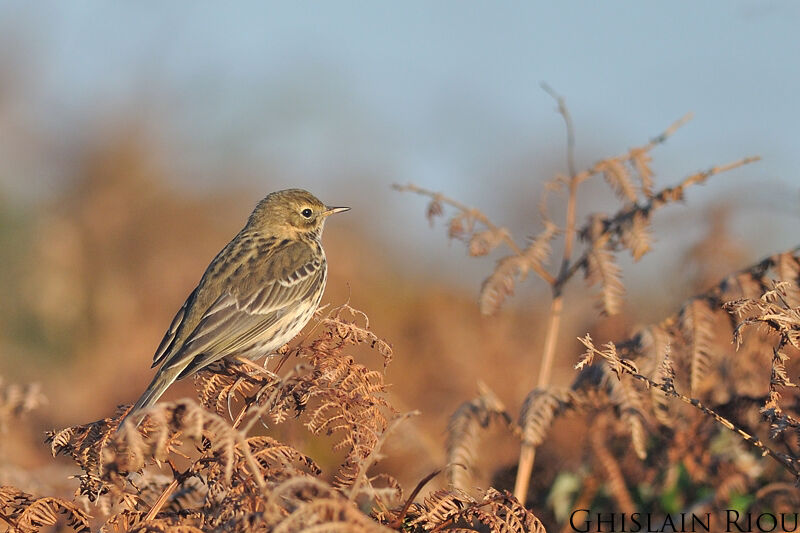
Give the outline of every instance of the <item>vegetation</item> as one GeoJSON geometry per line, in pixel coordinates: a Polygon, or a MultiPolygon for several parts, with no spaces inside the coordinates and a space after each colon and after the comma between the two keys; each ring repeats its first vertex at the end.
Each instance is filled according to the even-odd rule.
{"type": "MultiPolygon", "coordinates": [[[[411,296],[376,288],[392,267],[355,266],[343,277],[331,258],[333,299],[345,280],[377,289],[360,302],[395,345],[375,333],[366,315],[347,304],[321,309],[312,328],[263,364],[228,362],[198,373],[191,398],[163,402],[147,410],[142,425],[117,431],[128,404],[113,410],[110,398],[129,396],[124,373],[142,377],[140,344],[127,351],[122,338],[131,328],[158,336],[160,320],[142,309],[161,309],[163,301],[145,303],[118,287],[164,274],[149,250],[196,245],[179,235],[196,231],[196,221],[183,222],[172,241],[143,246],[163,226],[138,222],[168,209],[186,214],[207,209],[169,203],[166,193],[130,198],[143,189],[159,191],[158,181],[132,163],[146,160],[128,137],[86,164],[89,185],[39,222],[68,236],[58,245],[74,247],[62,255],[48,251],[55,268],[28,272],[54,294],[80,294],[78,315],[58,303],[35,306],[18,299],[26,320],[45,336],[78,330],[73,348],[85,356],[69,374],[41,376],[51,387],[0,385],[0,425],[5,437],[0,453],[0,531],[76,530],[127,531],[569,531],[569,515],[574,508],[596,512],[715,513],[725,509],[780,512],[797,508],[800,451],[796,377],[800,332],[800,251],[793,249],[732,272],[687,300],[668,317],[623,335],[606,321],[625,315],[625,293],[617,258],[627,252],[636,262],[653,247],[652,222],[657,210],[684,199],[691,188],[718,174],[757,160],[750,158],[700,171],[659,190],[650,154],[681,126],[683,119],[646,144],[576,171],[571,120],[564,101],[557,100],[568,129],[568,174],[546,182],[538,207],[542,223],[533,238],[523,241],[479,210],[412,184],[396,188],[427,196],[429,220],[448,215],[448,236],[464,241],[471,256],[501,255],[481,287],[477,307],[484,314],[506,313],[503,317],[481,320],[464,299],[427,287],[411,296]],[[618,199],[618,209],[579,219],[579,191],[602,179],[618,199]],[[530,275],[542,280],[550,293],[549,305],[508,306],[509,298],[530,275]],[[118,212],[114,199],[128,198],[129,214],[114,220],[107,235],[88,218],[118,212]],[[592,300],[600,313],[598,322],[569,321],[592,300]],[[453,407],[444,439],[434,416],[443,404],[453,407]],[[104,315],[106,290],[117,290],[119,316],[104,315]],[[585,353],[557,341],[577,329],[585,353]],[[117,244],[120,233],[142,250],[132,256],[117,244]],[[91,268],[71,259],[109,253],[91,268]],[[42,459],[35,450],[46,450],[37,431],[45,428],[51,458],[42,459]],[[121,168],[128,172],[109,182],[90,180],[121,168]],[[582,273],[590,291],[566,291],[582,273]],[[77,269],[78,292],[62,277],[77,269]],[[536,330],[540,343],[518,333],[526,329],[536,330]],[[54,424],[66,418],[75,422],[55,431],[54,424]],[[80,399],[92,408],[65,408],[80,399]],[[481,378],[475,398],[466,389],[481,378]],[[102,419],[76,425],[98,413],[102,419]]],[[[157,279],[180,299],[180,288],[194,281],[189,270],[178,279],[157,279]]],[[[350,257],[360,255],[343,240],[326,247],[332,256],[340,243],[350,257]]],[[[199,264],[209,250],[193,250],[199,264]]],[[[723,239],[714,238],[712,248],[720,251],[723,239]]],[[[34,238],[29,257],[40,253],[34,238]]]]}

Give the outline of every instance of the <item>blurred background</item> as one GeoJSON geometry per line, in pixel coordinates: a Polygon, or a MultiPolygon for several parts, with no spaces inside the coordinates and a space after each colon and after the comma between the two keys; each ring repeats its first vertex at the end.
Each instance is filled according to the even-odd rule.
{"type": "MultiPolygon", "coordinates": [[[[325,302],[346,302],[368,313],[374,331],[394,343],[396,360],[387,372],[396,406],[423,411],[398,459],[406,484],[442,465],[446,420],[460,403],[475,396],[478,377],[486,382],[514,413],[535,381],[548,293],[535,282],[525,284],[497,317],[481,318],[475,304],[478,288],[498,257],[470,259],[459,242],[448,242],[443,222],[430,229],[423,199],[391,190],[391,183],[413,182],[482,208],[496,223],[510,227],[519,242],[541,229],[536,208],[543,181],[566,171],[564,126],[552,98],[539,88],[544,81],[565,97],[576,126],[578,168],[644,143],[689,111],[695,119],[654,152],[657,186],[665,187],[698,170],[757,154],[763,161],[716,178],[689,194],[687,206],[674,206],[657,215],[655,251],[636,265],[622,264],[630,298],[621,317],[598,319],[581,286],[570,292],[556,380],[569,384],[580,348],[575,338],[591,329],[601,342],[623,336],[634,323],[657,320],[675,311],[681,300],[729,271],[798,244],[800,81],[799,5],[791,2],[726,0],[699,3],[488,3],[461,1],[385,3],[341,2],[324,4],[244,2],[222,9],[209,3],[125,3],[4,1],[0,7],[0,373],[8,381],[40,381],[54,408],[46,411],[13,460],[33,466],[45,463],[39,430],[110,416],[116,404],[134,401],[151,377],[151,357],[173,315],[217,251],[237,232],[257,200],[276,189],[306,187],[328,204],[352,206],[351,212],[329,222],[324,239],[331,270],[325,302]]],[[[515,443],[500,438],[482,472],[516,461],[515,443]]],[[[601,187],[580,198],[581,216],[616,205],[601,187]]],[[[167,399],[190,394],[191,383],[168,392],[167,399]]]]}

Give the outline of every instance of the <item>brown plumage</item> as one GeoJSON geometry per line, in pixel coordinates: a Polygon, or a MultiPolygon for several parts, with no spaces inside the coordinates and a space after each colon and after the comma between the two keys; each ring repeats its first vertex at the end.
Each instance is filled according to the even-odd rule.
{"type": "Polygon", "coordinates": [[[273,352],[297,335],[313,315],[318,306],[325,287],[327,270],[325,255],[320,242],[325,220],[329,215],[350,209],[342,207],[327,207],[310,193],[301,189],[289,189],[271,193],[257,205],[244,227],[219,253],[207,268],[199,283],[176,314],[154,356],[153,367],[161,365],[151,383],[122,423],[143,408],[154,403],[173,382],[190,375],[212,363],[226,357],[239,356],[254,358],[273,352]]]}

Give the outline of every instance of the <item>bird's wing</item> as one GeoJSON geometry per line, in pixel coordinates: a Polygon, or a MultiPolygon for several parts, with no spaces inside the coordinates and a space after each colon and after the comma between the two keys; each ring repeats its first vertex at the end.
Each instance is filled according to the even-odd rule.
{"type": "Polygon", "coordinates": [[[153,358],[153,362],[151,368],[153,368],[160,364],[165,358],[167,354],[171,351],[177,332],[185,317],[187,308],[189,307],[195,296],[197,289],[195,288],[178,311],[172,321],[156,351],[153,358]]]}
{"type": "Polygon", "coordinates": [[[278,253],[264,259],[265,267],[240,276],[231,275],[225,290],[205,312],[197,325],[180,348],[166,361],[163,369],[184,367],[179,377],[186,376],[223,357],[234,354],[250,346],[254,340],[261,336],[297,303],[311,296],[323,280],[325,273],[324,258],[316,255],[311,247],[304,243],[293,242],[277,248],[278,253]]]}

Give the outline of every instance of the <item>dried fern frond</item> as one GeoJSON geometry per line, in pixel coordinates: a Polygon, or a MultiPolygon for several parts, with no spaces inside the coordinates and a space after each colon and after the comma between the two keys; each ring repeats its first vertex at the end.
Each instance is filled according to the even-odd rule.
{"type": "Polygon", "coordinates": [[[459,406],[449,419],[447,429],[447,440],[446,447],[448,464],[446,470],[447,479],[450,486],[460,490],[468,489],[480,440],[480,434],[497,417],[508,417],[504,406],[497,396],[486,385],[478,384],[481,391],[480,396],[459,406]]]}
{"type": "MultiPolygon", "coordinates": [[[[768,331],[777,334],[778,340],[772,349],[773,353],[768,397],[761,409],[762,414],[770,424],[772,438],[776,438],[787,430],[800,431],[800,421],[783,409],[781,399],[782,393],[788,389],[796,389],[799,385],[793,381],[786,367],[791,358],[789,350],[800,348],[800,308],[789,305],[797,290],[796,280],[772,282],[772,289],[768,290],[758,299],[744,298],[726,303],[724,307],[733,315],[740,317],[733,334],[737,347],[741,345],[744,329],[755,327],[765,327],[768,331]]],[[[785,269],[788,257],[781,258],[785,269]]],[[[790,275],[794,276],[794,269],[789,269],[790,275]]]]}
{"type": "MultiPolygon", "coordinates": [[[[648,330],[651,341],[645,344],[646,349],[649,353],[649,359],[655,363],[652,370],[649,374],[650,378],[656,383],[663,386],[673,387],[675,373],[669,356],[670,352],[670,338],[667,332],[657,326],[651,326],[648,330]]],[[[650,387],[650,394],[651,403],[656,420],[664,426],[672,427],[675,415],[671,412],[669,399],[660,390],[650,387]]]]}
{"type": "Polygon", "coordinates": [[[636,512],[637,508],[629,490],[621,467],[615,457],[608,448],[606,442],[609,433],[608,422],[604,417],[599,417],[592,426],[590,434],[590,442],[594,456],[602,469],[601,478],[605,480],[605,484],[609,492],[614,499],[619,510],[629,515],[636,512]]]}
{"type": "Polygon", "coordinates": [[[377,351],[384,359],[384,368],[390,364],[393,352],[390,344],[373,333],[370,329],[369,320],[366,314],[345,304],[336,308],[331,314],[320,321],[325,328],[320,342],[316,342],[311,345],[312,350],[321,350],[330,351],[356,345],[364,344],[377,351]],[[364,324],[359,324],[360,319],[364,324]]]}
{"type": "Polygon", "coordinates": [[[643,400],[639,391],[633,384],[630,375],[639,375],[638,367],[632,361],[620,358],[615,344],[611,341],[599,349],[594,346],[590,334],[578,339],[588,349],[575,368],[583,369],[592,363],[594,355],[600,355],[604,360],[601,370],[604,376],[601,382],[609,391],[609,399],[619,412],[620,418],[625,422],[625,426],[630,433],[632,442],[637,455],[643,461],[646,457],[646,435],[644,424],[646,417],[643,400]]]}
{"type": "Polygon", "coordinates": [[[357,509],[353,504],[341,499],[316,499],[302,503],[272,529],[266,529],[279,533],[292,533],[310,531],[352,533],[378,533],[392,531],[372,520],[357,509]]]}
{"type": "Polygon", "coordinates": [[[398,505],[402,499],[402,492],[397,481],[391,476],[387,474],[381,474],[370,477],[368,473],[375,463],[379,462],[384,456],[381,450],[392,432],[409,418],[420,414],[417,410],[394,416],[388,426],[380,436],[377,442],[366,457],[353,466],[352,475],[344,482],[338,477],[336,481],[338,486],[347,486],[348,499],[355,502],[361,495],[366,494],[372,502],[380,506],[384,509],[388,509],[389,501],[386,497],[387,493],[398,505]],[[373,481],[384,481],[388,486],[388,491],[377,488],[373,485],[373,481]]]}
{"type": "MultiPolygon", "coordinates": [[[[117,432],[124,409],[115,416],[85,425],[48,433],[47,439],[54,455],[62,453],[72,456],[84,471],[80,492],[93,499],[109,490],[118,494],[127,486],[127,475],[132,472],[140,472],[148,462],[165,460],[172,454],[177,452],[181,443],[178,437],[192,439],[198,442],[205,441],[207,451],[221,463],[227,480],[232,476],[237,448],[249,457],[249,449],[241,446],[244,442],[243,436],[219,416],[209,412],[190,400],[158,404],[144,411],[145,418],[138,428],[127,426],[117,432]]],[[[254,472],[255,479],[261,479],[260,472],[254,472]]]]}
{"type": "Polygon", "coordinates": [[[273,478],[275,473],[282,475],[289,473],[296,475],[302,473],[297,466],[314,475],[318,475],[323,472],[314,460],[298,451],[293,447],[268,436],[249,437],[246,442],[251,451],[252,456],[261,467],[265,477],[273,478]]]}
{"type": "Polygon", "coordinates": [[[598,163],[594,168],[596,172],[602,174],[605,180],[620,199],[635,202],[637,199],[636,189],[629,171],[621,158],[609,158],[598,163]]]}
{"type": "Polygon", "coordinates": [[[260,527],[268,531],[283,531],[287,532],[304,531],[342,531],[367,532],[387,531],[389,530],[372,520],[358,509],[354,502],[348,500],[343,494],[319,479],[307,477],[294,477],[276,485],[271,492],[265,504],[260,505],[264,510],[252,514],[248,521],[237,520],[222,524],[222,530],[248,532],[260,527]]]}
{"type": "Polygon", "coordinates": [[[56,431],[47,431],[46,436],[46,442],[50,444],[53,457],[61,454],[70,456],[85,473],[79,477],[80,483],[79,493],[88,497],[93,502],[102,494],[112,491],[118,494],[123,490],[127,483],[125,479],[126,471],[120,475],[117,469],[110,470],[106,469],[106,452],[113,444],[120,421],[127,411],[127,407],[123,406],[118,408],[114,416],[86,424],[66,428],[56,431]]]}
{"type": "Polygon", "coordinates": [[[616,237],[613,243],[619,242],[618,240],[624,232],[626,227],[630,227],[631,221],[637,214],[649,220],[655,211],[669,204],[682,201],[688,188],[695,185],[704,183],[712,176],[758,161],[759,157],[748,157],[725,165],[715,166],[703,171],[690,175],[674,186],[665,188],[649,197],[647,201],[641,204],[635,203],[625,206],[612,216],[590,215],[590,220],[579,232],[584,239],[590,241],[605,235],[612,235],[616,237]],[[599,216],[602,220],[602,231],[598,233],[593,227],[593,220],[599,216]]]}
{"type": "Polygon", "coordinates": [[[41,390],[41,386],[37,383],[24,385],[10,384],[4,384],[1,376],[0,378],[0,433],[6,432],[9,422],[13,419],[19,418],[31,411],[45,404],[47,400],[41,390]]]}
{"type": "Polygon", "coordinates": [[[386,388],[383,372],[370,369],[342,352],[347,346],[365,345],[376,351],[383,357],[384,367],[391,361],[392,351],[391,346],[371,332],[366,315],[344,304],[319,321],[323,328],[316,339],[307,344],[302,344],[287,352],[286,358],[294,355],[302,361],[290,372],[276,381],[270,378],[258,379],[243,416],[250,419],[244,426],[245,434],[263,417],[275,424],[283,423],[293,416],[301,416],[305,428],[315,435],[334,435],[338,438],[333,449],[345,450],[345,460],[336,476],[340,486],[350,486],[358,472],[358,465],[371,454],[388,425],[388,421],[395,413],[385,397],[386,388]]]}
{"type": "Polygon", "coordinates": [[[426,209],[426,217],[430,225],[433,226],[435,218],[443,215],[443,208],[442,201],[440,195],[435,195],[431,200],[428,205],[426,209]]]}
{"type": "Polygon", "coordinates": [[[13,487],[3,485],[0,489],[0,520],[5,521],[13,530],[23,533],[33,533],[41,531],[44,527],[55,526],[59,521],[59,515],[63,516],[68,527],[74,531],[82,533],[90,533],[89,516],[74,504],[63,499],[51,497],[44,497],[38,498],[13,487]]]}
{"type": "MultiPolygon", "coordinates": [[[[518,246],[506,228],[495,224],[479,209],[469,207],[447,196],[411,184],[405,185],[393,184],[394,189],[403,192],[412,192],[430,198],[428,214],[433,207],[435,212],[440,213],[444,204],[456,209],[456,214],[451,218],[448,228],[448,236],[466,241],[470,255],[477,256],[485,255],[502,244],[506,245],[520,262],[500,260],[495,270],[500,269],[503,265],[504,273],[493,280],[500,289],[504,283],[506,289],[499,291],[499,295],[491,298],[499,301],[498,305],[513,289],[513,278],[519,274],[520,278],[525,276],[517,273],[519,269],[532,270],[547,283],[553,283],[556,279],[541,266],[545,259],[536,257],[541,255],[541,244],[537,244],[540,238],[535,238],[533,243],[524,250],[518,246]]],[[[546,209],[542,209],[543,221],[545,228],[543,233],[552,231],[554,236],[557,231],[554,227],[550,230],[552,223],[546,216],[546,209]]],[[[488,304],[487,312],[491,312],[492,304],[488,304]]],[[[547,239],[548,247],[552,236],[547,239]]],[[[428,216],[429,222],[433,218],[428,216]]]]}
{"type": "MultiPolygon", "coordinates": [[[[618,378],[628,375],[649,387],[657,387],[667,395],[695,408],[712,419],[719,424],[735,433],[746,442],[758,449],[764,455],[768,455],[794,476],[800,480],[800,471],[794,459],[789,455],[778,452],[731,421],[705,405],[698,400],[682,395],[675,389],[673,377],[666,378],[662,383],[657,383],[650,378],[640,373],[638,368],[634,362],[627,359],[622,359],[617,353],[615,343],[607,343],[601,350],[595,347],[588,333],[584,338],[578,338],[587,348],[587,353],[578,364],[577,368],[582,368],[591,363],[594,356],[600,356],[618,378]]],[[[796,421],[781,417],[782,423],[795,427],[800,426],[796,421]]],[[[664,359],[668,369],[664,371],[665,375],[673,376],[669,363],[669,358],[664,359]]]]}
{"type": "Polygon", "coordinates": [[[625,289],[620,277],[620,269],[615,262],[614,255],[602,241],[597,243],[597,247],[593,248],[587,253],[586,272],[585,276],[589,286],[600,285],[600,307],[603,314],[611,316],[619,313],[624,299],[625,289]]]}
{"type": "Polygon", "coordinates": [[[653,182],[654,173],[651,167],[652,158],[647,147],[633,148],[629,153],[629,160],[635,169],[640,181],[640,186],[642,194],[649,200],[653,195],[654,180],[653,182]]]}
{"type": "MultiPolygon", "coordinates": [[[[647,196],[647,201],[640,204],[635,202],[626,205],[616,213],[610,216],[598,213],[590,215],[587,222],[578,232],[581,238],[588,243],[588,248],[579,259],[575,260],[559,279],[560,284],[565,283],[578,269],[583,268],[587,278],[594,278],[599,282],[616,280],[609,293],[603,292],[605,313],[611,314],[608,309],[617,310],[622,294],[618,280],[618,269],[613,261],[613,253],[623,248],[629,249],[636,260],[642,257],[649,249],[650,239],[648,229],[651,218],[656,210],[666,205],[682,200],[686,189],[694,185],[703,183],[712,176],[760,160],[756,157],[748,157],[726,165],[716,166],[704,171],[688,176],[676,186],[665,188],[654,194],[647,196]]],[[[593,173],[587,170],[587,177],[593,173]]],[[[636,194],[628,192],[625,196],[636,194]]],[[[605,171],[601,164],[601,173],[605,171]]]]}
{"type": "Polygon", "coordinates": [[[576,409],[577,393],[573,390],[557,387],[549,387],[545,389],[535,389],[527,395],[520,412],[520,419],[519,424],[522,430],[522,438],[525,443],[538,447],[543,443],[555,418],[564,412],[576,409]]]}
{"type": "Polygon", "coordinates": [[[690,365],[690,395],[696,395],[701,383],[712,364],[712,344],[714,336],[714,319],[713,312],[707,301],[701,298],[694,298],[685,305],[679,314],[678,318],[681,331],[688,349],[688,354],[690,365]]]}
{"type": "Polygon", "coordinates": [[[470,255],[475,257],[480,256],[487,255],[501,244],[505,239],[510,239],[510,235],[505,228],[499,228],[497,229],[489,229],[474,233],[471,237],[468,244],[468,250],[470,255]]]}
{"type": "Polygon", "coordinates": [[[490,531],[494,533],[546,533],[544,526],[538,518],[524,507],[508,492],[501,492],[490,487],[479,501],[461,491],[453,490],[443,490],[437,491],[426,497],[423,504],[415,504],[410,514],[413,518],[408,524],[414,527],[420,527],[425,531],[439,530],[472,531],[490,531]]]}
{"type": "Polygon", "coordinates": [[[501,306],[507,297],[513,294],[516,283],[526,278],[530,270],[541,270],[551,253],[551,242],[558,233],[558,227],[551,223],[547,223],[542,231],[535,237],[531,241],[527,247],[516,254],[507,256],[499,260],[494,270],[484,281],[481,287],[479,298],[479,307],[482,314],[487,315],[495,313],[501,306]]]}
{"type": "Polygon", "coordinates": [[[800,306],[800,269],[800,265],[796,257],[789,253],[785,253],[777,256],[775,260],[775,269],[777,274],[777,278],[785,282],[791,282],[783,285],[783,296],[788,307],[794,308],[800,306]]]}
{"type": "Polygon", "coordinates": [[[623,230],[620,239],[622,245],[630,251],[635,262],[641,259],[645,254],[651,250],[652,237],[650,233],[650,222],[641,212],[637,212],[626,222],[626,226],[623,230]]]}
{"type": "Polygon", "coordinates": [[[244,400],[257,389],[267,385],[268,379],[266,375],[253,376],[243,364],[231,361],[224,361],[205,368],[194,375],[194,382],[200,404],[220,415],[230,414],[230,405],[237,400],[244,400]]]}
{"type": "Polygon", "coordinates": [[[383,372],[366,367],[344,352],[348,346],[364,345],[380,353],[385,367],[392,355],[391,346],[371,332],[367,316],[345,304],[320,320],[321,328],[315,338],[283,351],[284,357],[297,357],[300,362],[282,377],[255,366],[228,361],[195,380],[202,403],[220,414],[234,401],[245,404],[233,423],[189,400],[154,405],[143,412],[144,417],[139,427],[128,426],[117,432],[124,408],[108,419],[49,433],[52,452],[70,455],[82,468],[80,493],[108,510],[104,531],[180,531],[209,530],[250,532],[255,529],[274,531],[318,530],[333,531],[385,531],[380,522],[362,513],[356,503],[382,509],[385,517],[402,502],[402,492],[396,480],[386,473],[371,474],[368,470],[382,458],[381,447],[388,437],[388,429],[408,415],[397,417],[387,399],[383,372]],[[294,419],[289,413],[299,416],[299,424],[314,435],[336,435],[336,447],[345,451],[345,460],[334,477],[336,487],[320,479],[321,469],[311,457],[270,436],[247,436],[262,417],[279,424],[294,419]],[[156,473],[163,465],[169,465],[173,476],[156,473]]]}
{"type": "MultiPolygon", "coordinates": [[[[610,400],[617,408],[626,430],[630,432],[631,441],[637,456],[640,460],[645,460],[647,456],[647,434],[644,423],[646,419],[643,400],[639,391],[634,385],[633,380],[629,375],[612,376],[607,373],[605,381],[610,389],[610,400]]],[[[604,372],[610,372],[609,366],[603,365],[604,372]]]]}
{"type": "Polygon", "coordinates": [[[796,289],[792,282],[782,282],[773,285],[772,290],[767,291],[758,299],[743,298],[725,304],[725,308],[730,312],[744,317],[739,324],[734,332],[734,337],[737,344],[741,344],[743,330],[754,325],[763,325],[779,335],[782,345],[790,345],[800,350],[800,308],[791,308],[787,302],[789,292],[796,289]]]}

